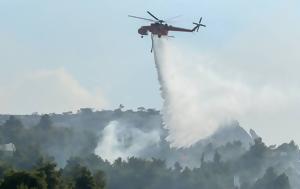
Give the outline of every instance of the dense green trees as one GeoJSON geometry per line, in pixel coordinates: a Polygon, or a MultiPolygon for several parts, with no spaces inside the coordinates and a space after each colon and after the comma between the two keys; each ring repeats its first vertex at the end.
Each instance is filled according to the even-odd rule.
{"type": "Polygon", "coordinates": [[[36,169],[39,175],[44,178],[46,183],[47,183],[47,189],[59,189],[59,187],[61,183],[60,173],[57,168],[56,165],[56,163],[52,162],[43,162],[41,159],[41,162],[37,164],[37,169],[36,169]]]}
{"type": "Polygon", "coordinates": [[[59,170],[54,162],[41,160],[36,164],[35,168],[29,171],[20,171],[8,170],[3,177],[1,177],[2,182],[0,184],[0,189],[104,189],[106,185],[105,174],[100,170],[96,171],[95,174],[92,174],[89,169],[82,165],[77,162],[71,161],[69,165],[64,168],[59,170]]]}
{"type": "Polygon", "coordinates": [[[243,185],[241,189],[288,189],[292,188],[290,186],[288,177],[284,173],[280,175],[279,176],[275,173],[274,168],[271,167],[267,169],[263,177],[259,179],[254,183],[252,187],[251,187],[248,185],[243,185]]]}
{"type": "Polygon", "coordinates": [[[94,178],[89,170],[85,167],[80,167],[80,169],[77,176],[74,180],[75,180],[75,189],[94,189],[96,185],[95,186],[95,182],[94,178]]]}
{"type": "Polygon", "coordinates": [[[18,172],[13,172],[9,173],[4,177],[3,181],[0,186],[1,189],[13,189],[26,188],[30,189],[34,188],[39,189],[47,189],[47,185],[45,182],[44,178],[39,176],[36,172],[30,172],[20,171],[18,172]]]}
{"type": "MultiPolygon", "coordinates": [[[[299,147],[293,142],[283,144],[276,148],[266,146],[261,139],[257,139],[251,147],[247,150],[242,150],[240,142],[227,143],[215,150],[209,145],[207,145],[207,154],[214,150],[213,155],[208,155],[204,153],[199,156],[198,166],[194,167],[184,167],[178,161],[172,166],[167,164],[164,160],[150,157],[146,159],[131,157],[127,159],[117,159],[112,163],[106,161],[85,149],[79,151],[83,153],[76,153],[63,165],[56,165],[59,159],[54,159],[48,152],[58,153],[56,157],[60,157],[58,151],[52,149],[53,146],[64,145],[70,141],[66,141],[73,131],[69,128],[57,127],[53,126],[52,122],[50,117],[45,115],[41,119],[34,127],[28,128],[24,127],[22,123],[12,116],[0,127],[0,140],[4,143],[13,142],[17,148],[11,155],[7,156],[1,150],[0,157],[0,189],[105,189],[163,189],[167,188],[180,189],[193,189],[197,188],[206,189],[230,189],[234,188],[234,178],[238,177],[242,189],[292,189],[291,183],[296,183],[297,176],[291,180],[289,174],[295,174],[294,167],[288,167],[295,158],[299,157],[299,147]]],[[[80,148],[78,145],[73,148],[80,148]]]]}

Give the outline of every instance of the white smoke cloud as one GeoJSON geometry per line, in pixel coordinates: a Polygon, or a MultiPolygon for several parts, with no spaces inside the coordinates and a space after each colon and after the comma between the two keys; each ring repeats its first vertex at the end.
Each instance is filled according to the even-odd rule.
{"type": "Polygon", "coordinates": [[[97,148],[95,150],[95,154],[99,155],[102,158],[112,162],[116,159],[120,157],[123,159],[125,159],[132,156],[139,157],[141,151],[145,150],[147,147],[158,144],[160,141],[160,134],[158,130],[154,130],[149,132],[144,132],[136,128],[120,125],[120,123],[116,121],[112,121],[105,127],[102,133],[102,136],[99,141],[97,148]]]}
{"type": "Polygon", "coordinates": [[[84,88],[68,73],[63,69],[57,69],[59,70],[41,71],[34,71],[30,73],[22,75],[12,80],[7,85],[0,88],[0,112],[7,113],[20,113],[20,114],[36,112],[43,113],[60,112],[74,110],[78,110],[79,108],[86,107],[102,108],[106,106],[107,102],[100,90],[93,93],[90,92],[84,88]]]}
{"type": "MultiPolygon", "coordinates": [[[[218,127],[236,119],[240,121],[249,121],[248,116],[255,119],[263,115],[268,119],[273,116],[280,116],[284,110],[289,109],[296,101],[299,105],[299,89],[291,87],[286,90],[270,85],[251,85],[235,75],[227,77],[231,70],[218,70],[213,67],[214,62],[198,54],[196,56],[192,53],[187,54],[183,54],[182,49],[166,38],[155,38],[155,59],[158,70],[159,78],[162,88],[162,95],[164,99],[163,117],[166,127],[169,131],[169,135],[167,139],[172,146],[179,147],[188,146],[198,141],[211,135],[218,127]]],[[[216,63],[222,64],[222,60],[216,63]]],[[[261,125],[266,123],[265,120],[261,125]]]]}

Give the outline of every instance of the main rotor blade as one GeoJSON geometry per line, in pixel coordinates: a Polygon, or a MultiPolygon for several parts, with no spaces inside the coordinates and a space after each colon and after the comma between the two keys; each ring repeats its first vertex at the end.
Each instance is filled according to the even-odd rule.
{"type": "Polygon", "coordinates": [[[160,19],[153,15],[151,12],[147,11],[148,14],[154,18],[159,21],[160,19]]]}
{"type": "Polygon", "coordinates": [[[156,20],[146,18],[140,17],[129,15],[128,16],[130,17],[140,19],[149,21],[154,22],[156,22],[156,20]]]}
{"type": "Polygon", "coordinates": [[[165,19],[166,21],[167,22],[168,22],[182,16],[183,15],[179,15],[165,19]]]}

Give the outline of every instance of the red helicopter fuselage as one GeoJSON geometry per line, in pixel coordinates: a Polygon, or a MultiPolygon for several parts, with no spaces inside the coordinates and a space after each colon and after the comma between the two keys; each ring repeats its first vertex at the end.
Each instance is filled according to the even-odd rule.
{"type": "Polygon", "coordinates": [[[143,26],[140,28],[139,28],[138,32],[141,36],[148,35],[149,32],[154,35],[157,35],[159,37],[164,36],[168,36],[169,28],[170,27],[166,24],[154,23],[149,26],[143,26]]]}

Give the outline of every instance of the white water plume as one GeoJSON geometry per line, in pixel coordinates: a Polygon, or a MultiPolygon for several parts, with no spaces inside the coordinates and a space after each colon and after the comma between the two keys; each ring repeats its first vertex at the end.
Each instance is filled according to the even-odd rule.
{"type": "MultiPolygon", "coordinates": [[[[243,119],[245,115],[264,115],[262,114],[273,112],[285,107],[289,98],[294,98],[271,86],[266,86],[252,87],[235,78],[228,78],[216,71],[206,63],[204,58],[197,60],[188,57],[184,57],[183,53],[167,38],[160,38],[154,37],[154,49],[155,61],[161,86],[161,91],[164,102],[164,106],[162,111],[164,124],[169,131],[167,139],[173,147],[186,147],[193,144],[199,140],[210,136],[220,126],[228,124],[233,120],[238,119],[243,119]]],[[[288,93],[293,94],[294,92],[288,93]]]]}

